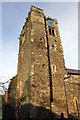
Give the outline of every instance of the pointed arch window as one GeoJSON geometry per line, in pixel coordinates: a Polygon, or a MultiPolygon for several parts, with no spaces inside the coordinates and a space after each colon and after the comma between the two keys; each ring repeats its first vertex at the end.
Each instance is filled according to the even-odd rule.
{"type": "Polygon", "coordinates": [[[74,104],[75,114],[77,111],[77,116],[79,116],[79,110],[78,101],[76,97],[75,96],[73,100],[74,104]]]}

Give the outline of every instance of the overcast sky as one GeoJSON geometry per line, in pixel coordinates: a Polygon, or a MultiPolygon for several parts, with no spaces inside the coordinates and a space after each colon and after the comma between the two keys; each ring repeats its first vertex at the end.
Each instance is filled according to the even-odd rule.
{"type": "MultiPolygon", "coordinates": [[[[78,69],[78,3],[76,2],[47,2],[40,3],[34,2],[35,3],[31,2],[30,3],[28,2],[24,3],[20,2],[15,3],[11,2],[5,2],[3,3],[2,4],[2,12],[0,11],[0,16],[1,14],[2,13],[2,51],[1,48],[1,40],[0,43],[0,57],[2,53],[2,62],[0,58],[0,66],[2,66],[2,70],[0,67],[0,76],[5,76],[6,78],[10,78],[17,74],[18,55],[18,48],[19,44],[18,37],[22,28],[23,24],[24,26],[25,18],[26,18],[31,6],[32,5],[33,5],[42,9],[43,9],[46,16],[51,16],[49,17],[56,18],[58,21],[60,34],[63,47],[64,52],[65,64],[67,68],[76,69],[78,69]]],[[[1,25],[1,18],[0,20],[0,27],[1,25]]],[[[0,4],[0,8],[1,8],[1,2],[0,4]]],[[[1,38],[1,34],[0,35],[0,40],[1,38]]],[[[1,33],[1,30],[0,32],[1,33]]]]}

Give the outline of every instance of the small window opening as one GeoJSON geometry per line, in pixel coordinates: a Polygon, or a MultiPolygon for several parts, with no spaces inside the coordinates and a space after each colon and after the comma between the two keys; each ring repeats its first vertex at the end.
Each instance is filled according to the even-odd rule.
{"type": "Polygon", "coordinates": [[[49,27],[49,33],[50,35],[55,36],[54,31],[54,29],[49,27]]]}
{"type": "Polygon", "coordinates": [[[52,70],[54,72],[56,72],[56,66],[54,64],[52,70]]]}
{"type": "Polygon", "coordinates": [[[56,51],[56,45],[52,44],[51,46],[54,51],[56,51]]]}
{"type": "Polygon", "coordinates": [[[54,34],[54,30],[52,28],[52,35],[55,36],[54,34]]]}
{"type": "Polygon", "coordinates": [[[42,45],[43,40],[44,39],[40,38],[39,43],[42,45]]]}
{"type": "Polygon", "coordinates": [[[52,46],[53,50],[55,46],[54,45],[53,43],[52,46]]]}
{"type": "Polygon", "coordinates": [[[55,67],[54,65],[53,68],[53,72],[55,68],[55,67]]]}
{"type": "Polygon", "coordinates": [[[51,32],[51,28],[49,28],[49,34],[52,35],[51,32]]]}
{"type": "Polygon", "coordinates": [[[45,64],[42,64],[42,68],[44,68],[45,64]]]}
{"type": "Polygon", "coordinates": [[[40,37],[40,41],[43,41],[42,37],[41,39],[40,37]]]}

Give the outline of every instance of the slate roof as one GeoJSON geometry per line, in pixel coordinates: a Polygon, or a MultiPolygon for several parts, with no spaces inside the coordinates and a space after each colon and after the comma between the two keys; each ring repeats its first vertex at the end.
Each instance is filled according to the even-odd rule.
{"type": "Polygon", "coordinates": [[[79,75],[80,75],[80,70],[70,69],[66,68],[68,74],[79,75]]]}

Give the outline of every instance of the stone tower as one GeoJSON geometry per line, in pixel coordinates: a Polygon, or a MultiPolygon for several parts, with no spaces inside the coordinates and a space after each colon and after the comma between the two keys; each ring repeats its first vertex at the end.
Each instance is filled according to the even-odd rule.
{"type": "MultiPolygon", "coordinates": [[[[48,17],[45,16],[43,10],[32,6],[29,13],[27,18],[20,35],[19,42],[19,49],[18,64],[17,93],[18,93],[17,97],[21,104],[22,108],[22,111],[26,106],[26,110],[23,111],[27,111],[27,117],[34,118],[46,118],[51,116],[51,115],[55,117],[55,118],[59,116],[63,113],[66,117],[67,115],[66,102],[65,91],[64,82],[64,78],[66,73],[62,46],[59,32],[57,20],[52,18],[48,17]]],[[[26,112],[24,112],[24,113],[26,117],[26,112]]]]}

